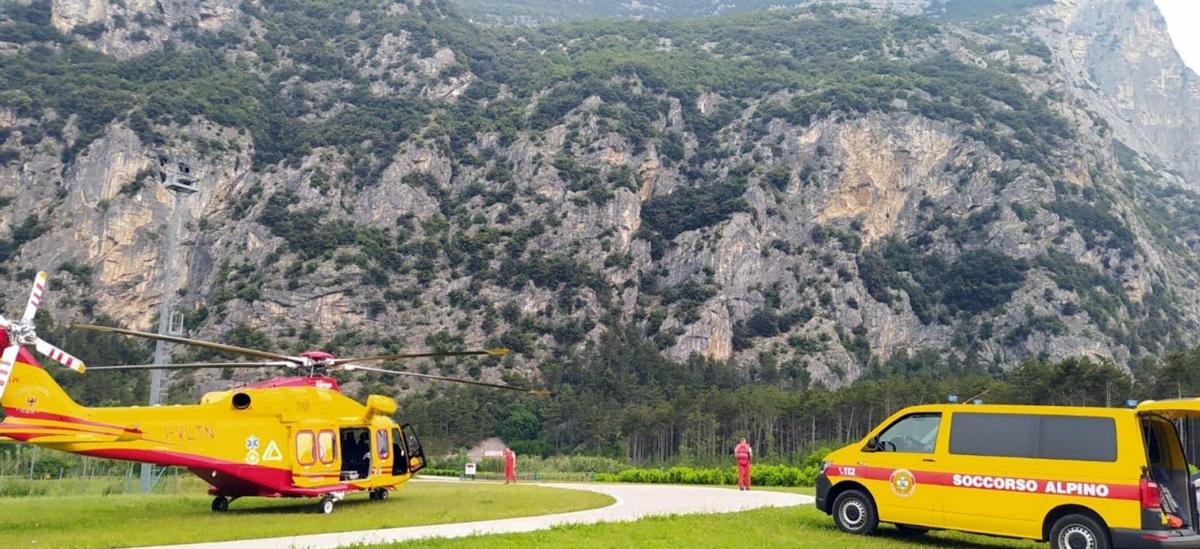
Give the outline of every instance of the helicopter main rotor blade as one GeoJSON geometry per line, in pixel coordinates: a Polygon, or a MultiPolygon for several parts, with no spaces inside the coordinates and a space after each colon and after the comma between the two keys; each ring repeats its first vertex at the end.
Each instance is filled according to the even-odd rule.
{"type": "Polygon", "coordinates": [[[44,293],[48,278],[47,272],[39,271],[36,275],[26,307],[21,318],[22,322],[31,322],[34,318],[39,307],[44,293]]]}
{"type": "Polygon", "coordinates": [[[71,328],[102,333],[113,333],[206,348],[221,351],[277,361],[287,361],[290,365],[295,366],[303,362],[303,359],[282,354],[211,342],[181,337],[106,326],[83,324],[73,324],[71,328]]]}
{"type": "Polygon", "coordinates": [[[101,366],[89,366],[87,370],[141,370],[164,369],[193,369],[216,368],[255,368],[278,367],[292,367],[296,365],[289,361],[266,361],[264,362],[218,362],[196,363],[178,363],[157,365],[153,364],[127,365],[101,366]]]}
{"type": "Polygon", "coordinates": [[[542,389],[518,387],[502,384],[498,384],[472,380],[411,372],[385,369],[367,366],[361,366],[353,364],[348,364],[343,366],[343,370],[352,371],[359,370],[436,380],[459,383],[524,392],[530,393],[541,396],[548,395],[549,391],[542,389]]]}
{"type": "Polygon", "coordinates": [[[20,346],[15,344],[9,344],[0,355],[0,396],[2,396],[7,388],[7,386],[12,370],[20,352],[20,346]]]}
{"type": "Polygon", "coordinates": [[[506,348],[495,348],[484,350],[437,352],[413,353],[407,353],[387,355],[379,355],[350,358],[341,358],[333,361],[333,365],[343,365],[353,363],[386,361],[438,357],[469,356],[485,356],[499,357],[507,354],[511,351],[506,348]]]}

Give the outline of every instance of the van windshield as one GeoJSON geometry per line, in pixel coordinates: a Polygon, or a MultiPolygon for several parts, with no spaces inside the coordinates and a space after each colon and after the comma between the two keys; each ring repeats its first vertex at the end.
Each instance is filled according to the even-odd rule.
{"type": "Polygon", "coordinates": [[[933,453],[942,414],[936,413],[924,413],[906,416],[891,425],[878,436],[878,448],[883,451],[917,453],[933,453]]]}

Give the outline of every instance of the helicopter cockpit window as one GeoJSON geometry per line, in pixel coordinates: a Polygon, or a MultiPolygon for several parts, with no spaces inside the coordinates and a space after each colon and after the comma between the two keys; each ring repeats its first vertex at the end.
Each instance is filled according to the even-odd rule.
{"type": "Polygon", "coordinates": [[[326,465],[334,463],[336,456],[336,440],[333,430],[323,430],[318,433],[317,441],[318,455],[321,462],[326,465]]]}
{"type": "Polygon", "coordinates": [[[390,452],[390,446],[388,438],[388,434],[386,429],[378,429],[376,432],[376,446],[379,458],[382,460],[388,459],[390,452]]]}
{"type": "Polygon", "coordinates": [[[305,466],[315,464],[314,450],[315,446],[314,432],[306,430],[296,432],[296,454],[298,464],[305,466]]]}

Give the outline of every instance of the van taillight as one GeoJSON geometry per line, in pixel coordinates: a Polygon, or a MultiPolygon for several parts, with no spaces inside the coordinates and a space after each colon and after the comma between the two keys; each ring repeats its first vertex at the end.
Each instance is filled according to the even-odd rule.
{"type": "Polygon", "coordinates": [[[1139,489],[1141,505],[1142,509],[1160,510],[1161,506],[1160,489],[1157,483],[1151,480],[1144,478],[1140,480],[1139,489]]]}

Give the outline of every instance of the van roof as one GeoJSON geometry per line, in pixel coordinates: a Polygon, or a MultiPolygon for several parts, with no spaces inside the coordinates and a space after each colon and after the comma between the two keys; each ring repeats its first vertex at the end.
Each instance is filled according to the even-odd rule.
{"type": "Polygon", "coordinates": [[[1137,410],[1129,408],[1040,405],[983,404],[957,403],[939,403],[913,406],[903,409],[904,413],[925,412],[973,412],[1014,413],[1060,415],[1090,415],[1114,416],[1135,415],[1137,410]]]}

